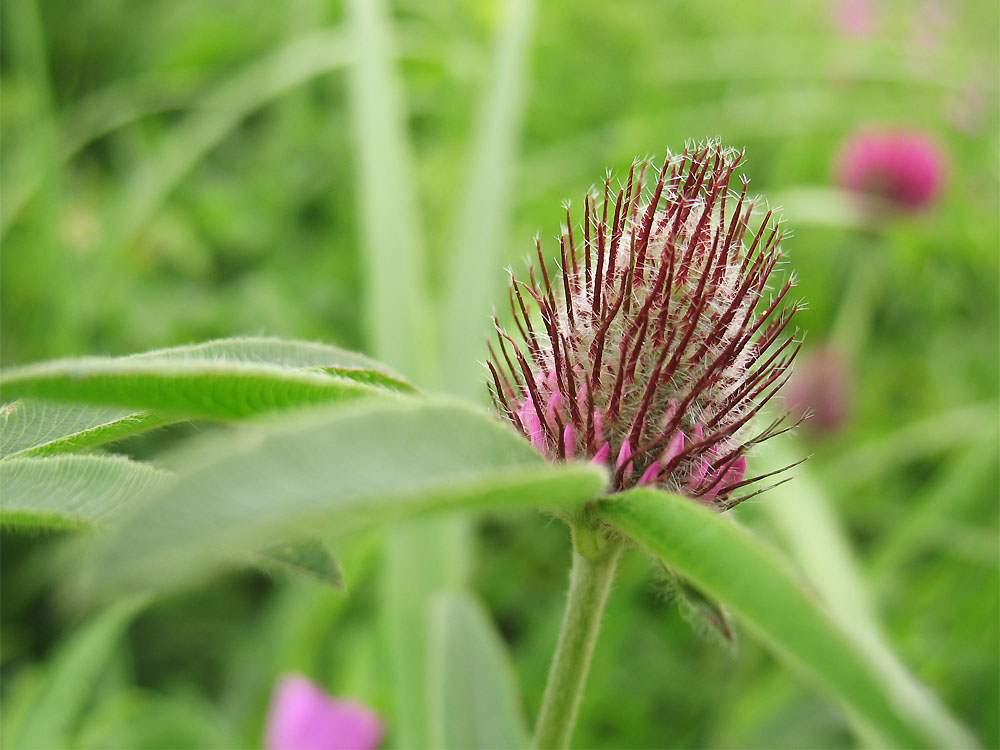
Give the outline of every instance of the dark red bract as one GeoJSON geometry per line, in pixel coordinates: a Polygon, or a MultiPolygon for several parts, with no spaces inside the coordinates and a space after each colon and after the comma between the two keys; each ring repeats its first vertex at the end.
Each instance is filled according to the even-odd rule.
{"type": "Polygon", "coordinates": [[[643,185],[650,163],[635,163],[623,188],[613,192],[608,177],[601,195],[586,195],[582,227],[575,231],[567,209],[567,228],[560,240],[561,266],[549,272],[537,241],[538,263],[527,284],[512,278],[511,297],[516,337],[497,324],[498,348],[490,348],[491,391],[499,411],[542,453],[554,461],[585,457],[611,468],[614,490],[650,483],[725,509],[750,496],[743,489],[764,477],[746,477],[746,453],[755,445],[788,429],[781,417],[755,432],[750,424],[787,378],[799,346],[788,330],[797,305],[785,303],[793,280],[770,286],[781,259],[782,232],[772,210],[753,220],[756,202],[748,197],[746,179],[737,194],[728,187],[743,154],[713,143],[666,159],[647,193],[643,185]]]}

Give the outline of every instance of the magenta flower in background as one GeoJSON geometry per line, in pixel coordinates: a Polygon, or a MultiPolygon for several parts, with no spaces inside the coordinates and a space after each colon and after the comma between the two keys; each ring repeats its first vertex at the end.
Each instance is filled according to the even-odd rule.
{"type": "Polygon", "coordinates": [[[808,353],[804,362],[799,365],[785,390],[785,399],[790,412],[797,417],[806,417],[803,424],[806,430],[815,435],[833,434],[843,426],[850,414],[853,398],[853,380],[849,362],[831,345],[823,345],[808,353]]]}
{"type": "Polygon", "coordinates": [[[356,702],[332,698],[317,684],[300,675],[290,674],[280,678],[273,695],[266,728],[266,747],[270,750],[374,750],[382,737],[384,728],[375,713],[370,709],[356,702]]]}
{"type": "Polygon", "coordinates": [[[850,191],[880,198],[896,208],[917,212],[929,206],[939,194],[943,186],[945,174],[945,155],[939,146],[928,136],[919,132],[900,130],[862,130],[850,137],[841,150],[836,165],[836,177],[840,186],[850,191]]]}

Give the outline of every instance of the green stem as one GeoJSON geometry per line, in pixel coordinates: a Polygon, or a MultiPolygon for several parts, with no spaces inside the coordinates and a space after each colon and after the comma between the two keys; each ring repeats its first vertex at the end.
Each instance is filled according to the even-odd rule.
{"type": "Polygon", "coordinates": [[[876,239],[872,238],[862,245],[860,256],[855,258],[849,280],[829,337],[831,341],[852,368],[856,365],[871,333],[872,324],[877,298],[879,277],[883,274],[884,262],[882,255],[884,251],[876,239]]]}
{"type": "Polygon", "coordinates": [[[554,658],[550,670],[533,742],[533,748],[568,748],[604,609],[623,545],[620,540],[608,538],[600,527],[573,525],[573,559],[567,603],[554,658]]]}

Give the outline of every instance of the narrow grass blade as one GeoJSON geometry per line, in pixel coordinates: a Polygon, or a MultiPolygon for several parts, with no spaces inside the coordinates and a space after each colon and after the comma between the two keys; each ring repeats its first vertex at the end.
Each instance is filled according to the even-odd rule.
{"type": "MultiPolygon", "coordinates": [[[[962,511],[981,498],[990,498],[989,492],[996,489],[996,477],[999,452],[996,437],[966,448],[946,464],[940,475],[913,499],[912,506],[904,516],[891,526],[877,543],[871,555],[869,570],[882,589],[888,590],[892,587],[896,574],[911,560],[930,553],[935,537],[935,530],[940,527],[942,519],[959,517],[962,511]]],[[[996,565],[996,540],[994,535],[992,561],[996,565]]],[[[949,545],[954,543],[949,534],[949,545]]]]}
{"type": "Polygon", "coordinates": [[[847,492],[866,482],[874,481],[901,466],[916,462],[925,457],[938,455],[957,446],[994,438],[998,433],[997,413],[1000,406],[995,400],[964,406],[911,423],[871,441],[856,445],[825,465],[822,469],[824,475],[836,478],[840,492],[847,492]]]}
{"type": "Polygon", "coordinates": [[[219,452],[168,485],[137,508],[101,546],[100,580],[113,585],[177,584],[197,579],[277,544],[431,512],[498,507],[546,507],[584,502],[599,492],[605,479],[602,471],[588,465],[550,466],[518,435],[483,412],[453,403],[408,402],[401,399],[344,409],[326,409],[249,427],[220,447],[217,437],[210,439],[219,452]]]}
{"type": "MultiPolygon", "coordinates": [[[[359,51],[349,79],[362,236],[364,241],[365,318],[373,354],[411,376],[419,385],[441,384],[442,376],[436,331],[432,329],[425,252],[402,89],[391,60],[392,26],[384,0],[352,0],[348,4],[349,28],[359,51]]],[[[428,596],[439,587],[464,584],[469,566],[463,541],[468,535],[466,525],[460,517],[421,522],[418,526],[401,525],[387,530],[385,539],[384,594],[380,616],[386,652],[390,655],[387,679],[392,685],[395,742],[404,747],[426,747],[426,665],[428,596]]]]}
{"type": "Polygon", "coordinates": [[[192,111],[160,146],[155,156],[138,164],[132,174],[125,176],[120,194],[111,204],[117,207],[107,234],[109,244],[115,248],[128,247],[180,181],[206,154],[230,133],[250,114],[289,90],[317,76],[342,67],[351,60],[351,45],[339,31],[322,30],[300,37],[248,66],[210,90],[192,104],[192,111]]]}
{"type": "Polygon", "coordinates": [[[120,646],[126,629],[146,604],[146,599],[140,596],[128,598],[113,604],[73,633],[59,646],[47,664],[42,685],[18,726],[4,729],[5,745],[13,750],[36,748],[62,748],[74,746],[73,733],[86,708],[95,686],[115,649],[120,646]]]}
{"type": "Polygon", "coordinates": [[[117,514],[130,500],[149,492],[165,481],[168,475],[150,466],[121,457],[94,455],[11,458],[0,462],[0,526],[31,529],[75,528],[104,524],[117,514]]]}
{"type": "Polygon", "coordinates": [[[528,735],[512,664],[502,639],[480,603],[468,594],[442,593],[432,599],[430,632],[431,636],[430,662],[431,746],[445,750],[471,750],[527,748],[528,735]]]}
{"type": "Polygon", "coordinates": [[[458,201],[454,245],[449,262],[442,324],[446,385],[452,392],[469,397],[482,397],[484,375],[479,360],[490,325],[489,318],[500,280],[501,252],[508,224],[513,178],[517,158],[517,145],[525,99],[525,79],[534,10],[534,0],[514,0],[501,5],[504,16],[497,40],[496,58],[486,89],[473,139],[468,181],[458,201]]]}
{"type": "Polygon", "coordinates": [[[425,253],[418,213],[418,204],[401,86],[392,67],[390,26],[383,0],[352,0],[349,4],[349,29],[358,51],[350,76],[351,104],[364,248],[366,295],[366,319],[375,356],[402,370],[419,383],[426,383],[437,360],[431,350],[425,253]]]}
{"type": "Polygon", "coordinates": [[[706,509],[687,498],[651,489],[635,489],[600,502],[600,516],[656,557],[671,566],[728,607],[769,648],[841,701],[849,712],[879,735],[886,745],[909,748],[971,746],[976,743],[957,725],[943,725],[922,712],[923,707],[887,667],[882,654],[872,649],[870,643],[847,632],[803,589],[792,572],[771,550],[723,516],[706,509]]]}
{"type": "Polygon", "coordinates": [[[433,596],[440,591],[459,591],[468,587],[472,562],[472,532],[468,519],[457,514],[445,517],[421,518],[394,525],[384,534],[380,621],[380,632],[391,669],[388,675],[393,699],[394,732],[400,747],[431,747],[429,723],[430,708],[428,691],[430,635],[428,627],[433,596]]]}

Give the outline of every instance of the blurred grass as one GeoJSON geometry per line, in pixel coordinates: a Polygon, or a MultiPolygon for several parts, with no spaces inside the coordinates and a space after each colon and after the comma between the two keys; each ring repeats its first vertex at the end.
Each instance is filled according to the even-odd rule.
{"type": "MultiPolygon", "coordinates": [[[[537,230],[552,254],[566,198],[576,203],[605,170],[710,134],[747,149],[754,188],[788,207],[791,259],[810,307],[801,317],[812,344],[831,334],[849,278],[879,255],[870,329],[858,360],[854,417],[841,433],[813,444],[810,471],[839,511],[892,646],[989,747],[1000,744],[997,463],[998,259],[997,6],[985,0],[946,3],[876,2],[881,25],[877,37],[844,37],[832,26],[829,4],[807,0],[602,3],[597,0],[544,0],[535,7],[533,43],[498,66],[495,43],[506,22],[507,4],[494,0],[391,3],[405,135],[413,140],[414,214],[426,253],[426,267],[398,266],[397,294],[409,274],[426,272],[430,307],[456,312],[464,293],[485,311],[503,301],[503,263],[522,268],[537,230]],[[945,146],[951,163],[947,190],[930,214],[893,222],[872,242],[844,220],[841,198],[830,191],[831,164],[845,134],[870,123],[926,128],[945,146]],[[521,63],[528,72],[519,145],[515,101],[502,72],[521,63]],[[456,247],[477,279],[466,287],[449,276],[456,247]],[[477,139],[499,144],[486,161],[469,160],[477,139]],[[491,133],[497,111],[511,116],[511,132],[491,133]],[[503,182],[512,186],[505,220],[503,182]]],[[[264,334],[321,339],[359,350],[372,340],[368,311],[390,309],[363,290],[386,266],[369,267],[362,251],[365,232],[405,207],[379,186],[402,167],[393,150],[362,156],[386,122],[356,124],[336,33],[348,15],[338,2],[236,3],[21,0],[0,7],[2,252],[0,256],[0,351],[5,367],[54,355],[122,353],[225,335],[264,334]],[[363,167],[372,173],[367,194],[356,176],[363,167]]],[[[243,574],[156,606],[141,615],[120,662],[130,697],[94,695],[95,726],[80,735],[156,744],[218,743],[219,734],[254,743],[272,678],[282,669],[299,668],[390,713],[392,703],[379,679],[385,656],[371,636],[380,556],[370,550],[371,562],[346,601],[303,584],[243,574]],[[190,721],[149,724],[143,734],[125,720],[160,707],[190,721]]],[[[735,658],[698,639],[660,596],[640,555],[627,556],[605,623],[575,743],[580,747],[823,747],[853,742],[836,709],[788,675],[746,638],[735,658]]],[[[485,598],[513,652],[530,717],[537,707],[558,623],[569,554],[563,529],[529,515],[488,519],[478,526],[473,588],[485,598]]],[[[1,550],[2,709],[44,677],[79,620],[61,601],[47,541],[5,534],[1,550]]],[[[451,369],[483,358],[482,350],[468,351],[476,321],[469,317],[446,362],[451,369]]],[[[398,312],[378,324],[390,334],[404,332],[411,318],[398,312]]]]}

